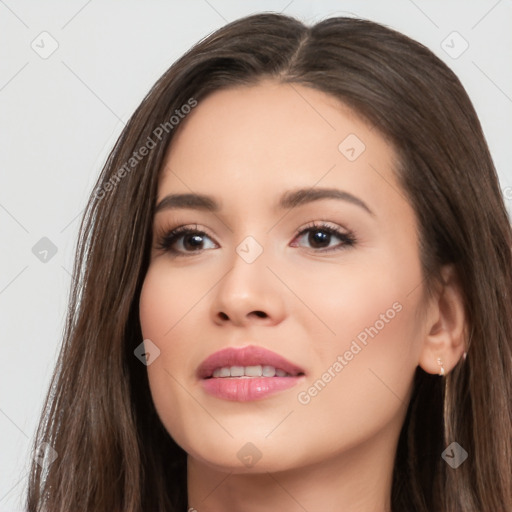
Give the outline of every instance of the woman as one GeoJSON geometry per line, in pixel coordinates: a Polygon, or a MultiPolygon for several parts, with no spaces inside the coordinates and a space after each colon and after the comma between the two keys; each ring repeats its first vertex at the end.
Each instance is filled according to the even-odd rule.
{"type": "Polygon", "coordinates": [[[72,511],[228,510],[487,511],[512,510],[512,371],[511,230],[492,161],[472,104],[456,76],[424,46],[374,22],[336,17],[309,27],[290,17],[262,13],[233,22],[200,42],[170,68],[148,94],[123,131],[100,176],[83,221],[75,268],[76,277],[62,350],[38,433],[28,495],[28,510],[72,511]]]}

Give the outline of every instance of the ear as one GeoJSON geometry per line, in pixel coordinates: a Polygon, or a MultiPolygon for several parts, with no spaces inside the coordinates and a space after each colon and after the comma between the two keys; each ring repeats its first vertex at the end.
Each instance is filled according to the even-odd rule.
{"type": "Polygon", "coordinates": [[[419,365],[428,373],[440,375],[443,367],[445,375],[449,373],[465,353],[466,318],[463,295],[454,265],[447,265],[441,270],[442,282],[439,291],[434,299],[431,299],[426,317],[425,332],[426,333],[420,355],[419,365]]]}

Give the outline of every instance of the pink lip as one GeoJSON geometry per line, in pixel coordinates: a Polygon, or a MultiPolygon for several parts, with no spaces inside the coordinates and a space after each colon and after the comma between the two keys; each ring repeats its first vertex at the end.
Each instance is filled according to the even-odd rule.
{"type": "Polygon", "coordinates": [[[258,346],[251,345],[241,348],[235,348],[229,347],[214,353],[202,362],[198,369],[198,377],[202,379],[207,378],[212,376],[214,369],[222,367],[238,366],[267,365],[272,366],[277,369],[281,369],[292,375],[296,375],[300,373],[305,373],[303,369],[290,362],[278,354],[258,346]]]}
{"type": "Polygon", "coordinates": [[[227,348],[213,354],[201,363],[197,371],[197,375],[201,382],[203,388],[207,393],[222,399],[237,401],[249,401],[262,399],[270,395],[294,386],[304,379],[304,370],[281,356],[273,352],[258,346],[249,346],[241,348],[227,348]],[[291,375],[290,377],[259,377],[247,378],[231,377],[215,378],[211,376],[216,368],[234,366],[252,366],[254,365],[267,365],[283,370],[291,375]]]}

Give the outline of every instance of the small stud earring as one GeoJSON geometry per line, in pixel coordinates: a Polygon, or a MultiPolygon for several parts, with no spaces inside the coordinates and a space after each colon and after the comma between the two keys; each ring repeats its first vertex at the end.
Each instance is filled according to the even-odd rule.
{"type": "Polygon", "coordinates": [[[445,370],[443,364],[443,363],[440,357],[437,358],[437,363],[440,367],[440,371],[439,374],[440,376],[444,376],[445,374],[445,370]]]}
{"type": "Polygon", "coordinates": [[[466,360],[467,354],[466,350],[465,352],[464,350],[463,356],[463,360],[466,360]]]}

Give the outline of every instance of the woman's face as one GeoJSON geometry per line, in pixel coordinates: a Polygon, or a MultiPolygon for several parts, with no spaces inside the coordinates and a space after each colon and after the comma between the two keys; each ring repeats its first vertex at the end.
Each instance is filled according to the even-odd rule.
{"type": "Polygon", "coordinates": [[[156,204],[163,202],[155,215],[153,249],[140,300],[140,319],[149,359],[147,367],[152,396],[159,415],[170,435],[199,464],[234,472],[279,471],[363,453],[388,461],[390,468],[425,335],[421,312],[423,290],[414,211],[408,203],[393,173],[394,150],[377,132],[329,95],[297,84],[287,85],[266,81],[258,85],[217,91],[199,103],[183,122],[164,163],[156,204]],[[168,231],[184,226],[192,232],[165,238],[168,231]],[[177,194],[208,196],[208,200],[191,198],[164,198],[177,194]],[[204,365],[207,358],[230,347],[232,353],[220,353],[204,365]]]}

